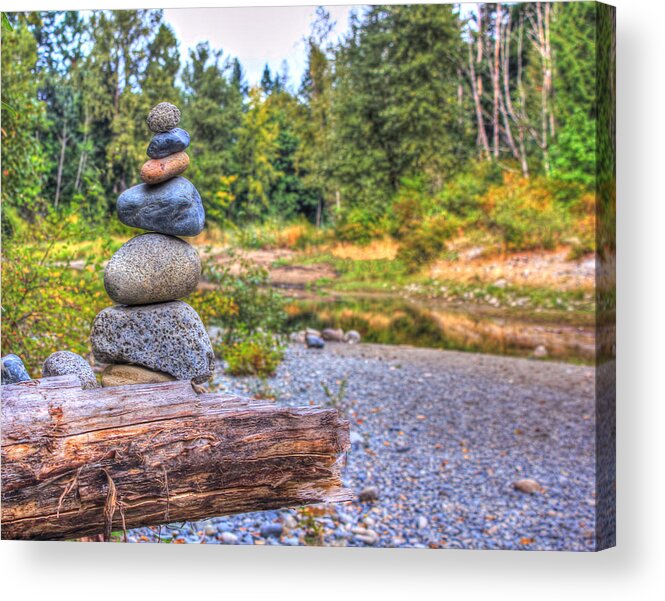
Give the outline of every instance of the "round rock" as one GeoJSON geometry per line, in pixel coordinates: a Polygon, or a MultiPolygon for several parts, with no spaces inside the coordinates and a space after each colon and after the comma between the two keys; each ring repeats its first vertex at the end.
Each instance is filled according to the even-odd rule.
{"type": "Polygon", "coordinates": [[[172,381],[176,378],[168,374],[134,365],[126,365],[116,364],[107,366],[102,374],[102,386],[105,387],[141,384],[159,383],[172,381]]]}
{"type": "Polygon", "coordinates": [[[176,177],[155,185],[141,184],[129,188],[119,196],[117,203],[117,213],[121,222],[129,226],[175,236],[196,236],[203,230],[205,219],[205,214],[199,193],[190,181],[182,177],[176,177]]]}
{"type": "Polygon", "coordinates": [[[14,354],[7,354],[1,358],[1,374],[0,379],[2,385],[18,383],[18,382],[31,380],[30,376],[27,371],[20,357],[14,354]]]}
{"type": "Polygon", "coordinates": [[[84,390],[98,388],[99,384],[91,367],[87,361],[79,355],[69,351],[57,351],[49,356],[44,363],[42,367],[42,373],[43,377],[49,377],[67,375],[73,375],[77,376],[84,390]]]}
{"type": "Polygon", "coordinates": [[[172,178],[181,174],[186,170],[189,164],[189,156],[184,152],[179,152],[160,159],[152,159],[147,161],[142,167],[140,174],[141,179],[147,184],[157,184],[172,178]]]}
{"type": "Polygon", "coordinates": [[[104,285],[109,296],[117,303],[127,305],[140,305],[175,300],[186,296],[196,289],[201,273],[201,262],[197,252],[193,246],[177,237],[154,233],[139,235],[128,241],[113,255],[104,272],[104,285]]]}
{"type": "Polygon", "coordinates": [[[183,151],[190,145],[190,135],[186,130],[179,128],[175,128],[168,131],[156,134],[152,139],[147,149],[147,155],[152,159],[156,159],[163,158],[169,155],[183,151]]]}
{"type": "Polygon", "coordinates": [[[179,109],[173,104],[167,102],[163,102],[158,104],[150,111],[146,120],[147,124],[151,131],[158,133],[167,131],[176,127],[180,120],[181,114],[179,109]]]}
{"type": "Polygon", "coordinates": [[[214,352],[204,325],[194,309],[182,301],[174,301],[165,303],[139,306],[114,306],[102,310],[94,320],[91,333],[91,342],[94,355],[98,361],[106,363],[130,363],[169,374],[180,380],[190,379],[197,383],[203,383],[212,376],[215,365],[214,352]]]}

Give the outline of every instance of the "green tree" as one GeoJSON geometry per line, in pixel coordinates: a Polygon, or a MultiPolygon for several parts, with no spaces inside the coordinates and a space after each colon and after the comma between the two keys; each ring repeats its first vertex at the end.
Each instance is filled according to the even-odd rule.
{"type": "Polygon", "coordinates": [[[35,39],[28,29],[25,17],[11,14],[11,18],[3,18],[2,45],[2,129],[1,133],[2,165],[2,220],[4,233],[11,233],[21,227],[21,218],[31,218],[40,208],[41,183],[46,163],[40,138],[44,133],[46,124],[45,115],[45,105],[37,98],[38,82],[36,74],[37,46],[35,39]]]}
{"type": "Polygon", "coordinates": [[[188,174],[200,192],[210,221],[222,224],[229,218],[228,202],[220,202],[220,198],[230,198],[226,195],[227,177],[237,175],[237,170],[234,148],[243,118],[243,94],[244,80],[240,63],[236,60],[222,60],[222,51],[213,51],[207,43],[201,43],[191,52],[183,74],[184,92],[184,106],[182,126],[190,132],[191,144],[188,152],[192,158],[188,174]]]}
{"type": "Polygon", "coordinates": [[[270,206],[269,192],[272,185],[277,181],[281,174],[275,166],[278,150],[279,126],[271,114],[269,104],[263,96],[260,88],[252,88],[249,93],[249,106],[239,130],[235,153],[238,169],[238,179],[236,183],[236,192],[237,198],[235,215],[241,219],[255,219],[270,206]]]}
{"type": "Polygon", "coordinates": [[[571,3],[564,5],[554,5],[554,15],[552,35],[556,71],[554,77],[554,112],[557,125],[557,137],[552,149],[552,159],[553,175],[559,179],[580,182],[590,186],[595,181],[596,137],[596,35],[596,6],[591,3],[571,3]]]}

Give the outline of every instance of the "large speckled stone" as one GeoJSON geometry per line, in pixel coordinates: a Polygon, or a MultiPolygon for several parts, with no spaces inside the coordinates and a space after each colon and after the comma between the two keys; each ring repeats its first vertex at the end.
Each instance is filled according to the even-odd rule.
{"type": "Polygon", "coordinates": [[[102,310],[94,320],[91,333],[91,342],[94,355],[97,360],[104,363],[130,363],[169,374],[178,379],[191,379],[196,383],[203,383],[212,376],[215,364],[213,349],[204,325],[195,310],[181,300],[166,303],[138,306],[114,306],[102,310]]]}
{"type": "Polygon", "coordinates": [[[78,354],[68,351],[57,351],[49,356],[43,364],[42,369],[42,373],[43,377],[49,377],[67,375],[73,375],[77,376],[83,389],[99,388],[99,384],[91,367],[87,361],[78,354]]]}
{"type": "Polygon", "coordinates": [[[31,380],[30,376],[27,371],[21,359],[16,354],[7,354],[1,358],[1,370],[0,381],[2,385],[13,384],[18,382],[31,380]]]}
{"type": "Polygon", "coordinates": [[[189,156],[184,152],[179,152],[160,159],[150,159],[142,166],[140,174],[141,179],[147,184],[156,184],[165,181],[181,174],[186,170],[189,164],[189,156]]]}
{"type": "Polygon", "coordinates": [[[156,133],[165,132],[174,128],[178,125],[181,115],[180,110],[173,104],[167,102],[163,102],[158,104],[150,111],[146,120],[147,124],[151,131],[156,133]]]}
{"type": "Polygon", "coordinates": [[[146,384],[173,381],[175,378],[171,375],[134,365],[128,365],[116,364],[107,366],[102,374],[102,386],[106,387],[139,384],[146,384]]]}
{"type": "Polygon", "coordinates": [[[118,304],[138,305],[175,300],[186,296],[196,289],[201,273],[201,264],[199,256],[195,248],[187,242],[176,237],[155,233],[148,233],[136,237],[128,241],[113,255],[104,272],[104,285],[109,296],[118,304]]]}
{"type": "Polygon", "coordinates": [[[155,159],[163,158],[169,155],[183,151],[190,145],[190,138],[189,134],[186,130],[179,128],[175,128],[168,131],[157,134],[153,137],[147,149],[147,154],[150,158],[155,159]]]}
{"type": "Polygon", "coordinates": [[[120,221],[129,226],[176,236],[196,236],[203,230],[205,219],[205,214],[199,193],[190,181],[182,177],[176,177],[155,185],[141,184],[129,188],[119,196],[117,203],[117,211],[120,221]]]}

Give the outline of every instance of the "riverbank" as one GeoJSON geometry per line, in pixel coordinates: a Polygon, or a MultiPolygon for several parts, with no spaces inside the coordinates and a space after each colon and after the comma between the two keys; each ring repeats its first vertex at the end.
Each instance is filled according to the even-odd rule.
{"type": "Polygon", "coordinates": [[[401,346],[328,344],[322,351],[291,345],[274,378],[263,380],[218,375],[214,383],[219,390],[272,399],[284,405],[334,405],[351,420],[352,446],[343,469],[345,484],[360,495],[354,502],[327,507],[315,507],[214,518],[203,522],[129,532],[129,541],[148,542],[253,544],[400,547],[593,550],[594,544],[594,368],[584,366],[401,346]],[[536,480],[539,489],[532,494],[516,490],[513,484],[522,479],[536,480]]]}

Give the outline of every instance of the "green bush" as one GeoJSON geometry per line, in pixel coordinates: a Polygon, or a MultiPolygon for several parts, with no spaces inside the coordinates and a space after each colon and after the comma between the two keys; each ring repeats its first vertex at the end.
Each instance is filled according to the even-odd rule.
{"type": "Polygon", "coordinates": [[[441,255],[445,250],[447,240],[459,229],[456,220],[445,214],[441,214],[434,217],[425,218],[418,227],[414,227],[404,232],[401,237],[401,243],[397,256],[407,267],[408,271],[412,273],[417,271],[441,255]]]}
{"type": "Polygon", "coordinates": [[[485,207],[489,215],[491,226],[500,232],[506,248],[512,250],[551,249],[561,242],[563,236],[569,229],[569,216],[565,208],[557,201],[546,183],[537,178],[527,179],[510,174],[506,174],[502,185],[491,187],[484,197],[485,207]]]}
{"type": "Polygon", "coordinates": [[[89,234],[76,215],[65,216],[52,214],[46,218],[38,218],[30,226],[29,235],[4,236],[2,258],[2,354],[13,353],[20,355],[32,377],[41,377],[41,364],[52,353],[59,350],[69,350],[85,356],[90,356],[89,337],[91,324],[96,314],[110,303],[103,286],[103,260],[110,256],[109,239],[101,240],[98,253],[88,255],[83,265],[72,268],[71,261],[79,256],[78,243],[89,234]]]}
{"type": "Polygon", "coordinates": [[[354,207],[347,211],[341,212],[339,219],[335,227],[335,234],[337,239],[343,241],[361,244],[369,244],[373,238],[380,236],[383,232],[381,221],[381,217],[374,211],[368,208],[360,207],[354,207]]]}
{"type": "Polygon", "coordinates": [[[233,375],[271,375],[284,355],[279,336],[284,331],[286,320],[283,297],[269,286],[267,270],[246,259],[238,259],[232,251],[227,251],[226,257],[208,258],[203,265],[203,278],[214,285],[212,290],[198,291],[188,300],[198,312],[205,324],[219,326],[219,332],[212,340],[215,353],[227,361],[229,373],[233,375]]]}
{"type": "Polygon", "coordinates": [[[285,348],[279,337],[263,331],[256,331],[244,339],[222,348],[222,355],[227,363],[227,373],[236,376],[258,376],[263,377],[273,375],[278,366],[283,358],[285,348]]]}

